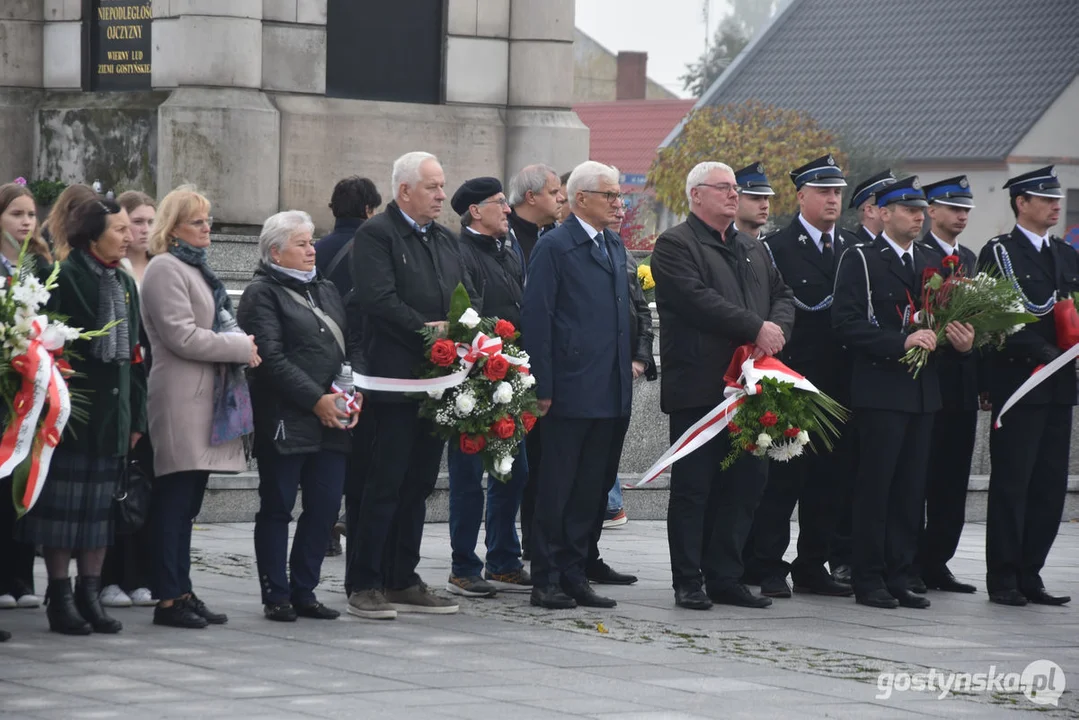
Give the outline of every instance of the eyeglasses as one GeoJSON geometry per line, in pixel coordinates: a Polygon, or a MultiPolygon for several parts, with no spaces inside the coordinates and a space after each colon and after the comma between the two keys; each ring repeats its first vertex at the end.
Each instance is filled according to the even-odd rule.
{"type": "Polygon", "coordinates": [[[622,203],[624,196],[620,192],[606,191],[582,190],[582,192],[601,195],[605,197],[607,202],[611,204],[622,203]]]}
{"type": "Polygon", "coordinates": [[[701,186],[713,188],[723,194],[729,194],[732,192],[737,192],[741,189],[738,185],[729,183],[712,184],[706,183],[700,183],[695,187],[701,187],[701,186]]]}
{"type": "Polygon", "coordinates": [[[486,200],[475,204],[480,205],[493,204],[497,204],[503,207],[509,207],[508,199],[504,198],[486,200]]]}
{"type": "Polygon", "coordinates": [[[205,219],[200,219],[188,222],[187,224],[201,231],[204,227],[207,229],[212,229],[214,221],[214,217],[210,216],[204,220],[205,219]]]}

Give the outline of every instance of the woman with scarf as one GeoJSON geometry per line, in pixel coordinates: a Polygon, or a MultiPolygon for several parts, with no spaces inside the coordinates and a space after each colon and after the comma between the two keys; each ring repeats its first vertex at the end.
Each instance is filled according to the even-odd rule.
{"type": "Polygon", "coordinates": [[[149,429],[153,441],[155,477],[148,523],[154,540],[155,595],[159,600],[154,612],[154,624],[185,628],[199,628],[227,622],[227,615],[211,611],[193,592],[190,577],[190,549],[193,522],[200,510],[210,472],[236,473],[247,469],[242,439],[216,444],[211,443],[216,379],[225,367],[233,375],[243,366],[256,366],[261,362],[253,337],[238,330],[231,301],[223,284],[207,264],[206,255],[213,221],[208,200],[187,185],[170,192],[161,202],[150,240],[151,259],[143,278],[143,320],[153,356],[149,379],[148,407],[149,429]]]}
{"type": "Polygon", "coordinates": [[[291,622],[298,618],[335,619],[340,614],[317,601],[315,592],[332,525],[340,507],[348,453],[352,444],[347,430],[358,423],[360,396],[347,411],[337,407],[343,396],[335,391],[334,383],[346,360],[347,326],[343,303],[333,282],[317,274],[312,221],[306,212],[288,210],[267,219],[259,239],[261,262],[240,303],[240,324],[254,335],[264,360],[251,374],[255,424],[255,453],[258,460],[260,505],[255,524],[255,550],[265,616],[272,621],[291,622]],[[303,488],[303,510],[297,522],[291,556],[288,552],[288,528],[298,489],[303,488]]]}
{"type": "Polygon", "coordinates": [[[73,635],[120,632],[122,624],[106,615],[99,601],[102,565],[112,538],[112,499],[125,457],[146,429],[144,379],[138,367],[139,302],[135,282],[118,267],[130,240],[128,214],[111,200],[89,199],[76,207],[70,220],[69,255],[61,265],[58,283],[48,302],[47,309],[67,317],[70,326],[100,330],[112,325],[107,333],[90,341],[75,341],[68,356],[76,374],[68,380],[71,391],[86,398],[84,423],[73,416],[53,457],[41,495],[32,510],[16,525],[16,536],[23,542],[43,546],[48,579],[46,602],[50,631],[73,635]],[[73,594],[68,572],[72,556],[77,560],[78,576],[73,594]]]}

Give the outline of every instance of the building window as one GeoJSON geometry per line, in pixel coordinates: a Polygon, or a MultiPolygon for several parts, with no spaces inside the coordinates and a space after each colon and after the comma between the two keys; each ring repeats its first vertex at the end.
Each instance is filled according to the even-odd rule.
{"type": "Polygon", "coordinates": [[[1079,251],[1079,190],[1075,189],[1067,189],[1066,194],[1065,219],[1064,232],[1064,240],[1079,251]]]}
{"type": "Polygon", "coordinates": [[[405,2],[385,2],[381,0],[329,0],[327,8],[327,96],[342,98],[437,104],[443,101],[443,76],[445,0],[409,0],[405,2]]]}

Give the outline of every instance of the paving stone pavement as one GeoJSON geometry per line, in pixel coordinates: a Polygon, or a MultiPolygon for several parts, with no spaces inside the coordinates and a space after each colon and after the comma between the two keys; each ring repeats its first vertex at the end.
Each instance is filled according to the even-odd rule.
{"type": "MultiPolygon", "coordinates": [[[[197,527],[194,580],[201,598],[231,616],[228,625],[193,632],[155,627],[146,607],[111,611],[126,624],[121,635],[69,638],[47,632],[43,610],[0,611],[0,626],[15,635],[0,647],[0,715],[6,718],[395,718],[455,718],[671,720],[698,718],[811,718],[1014,717],[1021,712],[1039,712],[1050,717],[1079,717],[1079,617],[1073,608],[1007,608],[988,604],[984,590],[984,524],[968,524],[952,571],[982,588],[975,596],[932,593],[930,610],[872,610],[850,601],[797,595],[762,611],[718,606],[699,613],[675,608],[670,590],[665,523],[632,521],[625,527],[605,532],[601,546],[608,563],[642,577],[637,586],[600,588],[620,602],[614,610],[543,611],[529,606],[527,595],[503,594],[494,599],[464,600],[460,615],[365,621],[345,615],[336,622],[301,620],[294,624],[273,624],[262,617],[255,576],[251,524],[202,525],[197,527]],[[949,694],[897,690],[884,699],[878,677],[887,671],[900,689],[908,673],[1019,673],[1038,658],[1054,661],[1066,673],[1069,686],[1056,705],[1036,705],[1007,681],[993,691],[949,694]]],[[[1043,574],[1050,591],[1079,596],[1079,524],[1065,523],[1043,574]]],[[[432,586],[442,587],[449,568],[448,526],[427,525],[420,572],[432,586]]],[[[326,559],[320,599],[343,610],[343,557],[326,559]]]]}

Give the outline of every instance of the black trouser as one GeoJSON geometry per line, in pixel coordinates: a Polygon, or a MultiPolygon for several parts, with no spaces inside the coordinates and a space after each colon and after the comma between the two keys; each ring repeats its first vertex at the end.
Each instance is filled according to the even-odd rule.
{"type": "Polygon", "coordinates": [[[0,594],[10,594],[17,598],[25,593],[33,594],[34,588],[33,568],[36,550],[32,544],[20,542],[14,539],[14,531],[16,520],[16,513],[12,497],[12,479],[8,477],[0,480],[0,594]]]}
{"type": "Polygon", "coordinates": [[[835,570],[839,565],[851,565],[854,484],[859,458],[859,434],[856,430],[857,424],[857,417],[852,410],[844,427],[845,429],[835,451],[839,454],[846,480],[838,489],[835,527],[831,537],[829,564],[831,570],[835,570]]]}
{"type": "Polygon", "coordinates": [[[366,479],[358,515],[350,524],[356,525],[353,543],[349,543],[348,586],[352,592],[370,589],[402,590],[419,584],[421,578],[416,574],[426,512],[426,500],[434,488],[445,442],[433,434],[434,424],[418,417],[418,402],[401,403],[371,402],[364,411],[372,413],[374,436],[370,472],[366,479]]]}
{"type": "Polygon", "coordinates": [[[909,588],[910,570],[917,550],[918,536],[924,513],[925,483],[933,421],[933,413],[911,413],[876,409],[858,411],[859,446],[865,450],[860,456],[855,484],[853,530],[852,582],[856,593],[861,595],[881,588],[896,592],[909,588]]]}
{"type": "Polygon", "coordinates": [[[597,510],[592,532],[589,539],[589,546],[586,564],[586,570],[600,564],[601,560],[598,544],[602,531],[607,509],[607,498],[618,479],[618,472],[624,440],[629,427],[630,417],[618,419],[607,460],[603,482],[602,493],[596,506],[597,510]]]}
{"type": "MultiPolygon", "coordinates": [[[[698,450],[675,463],[671,471],[667,525],[674,588],[700,587],[702,580],[712,589],[739,582],[743,574],[742,552],[753,522],[753,516],[763,494],[768,475],[767,462],[745,453],[726,471],[719,469],[730,449],[729,434],[722,432],[698,450]]],[[[670,416],[670,442],[674,442],[713,407],[703,407],[672,412],[670,416]]]]}
{"type": "Polygon", "coordinates": [[[972,457],[976,440],[978,411],[974,410],[941,410],[934,417],[927,476],[925,524],[919,540],[919,548],[913,574],[933,578],[941,575],[957,549],[964,525],[967,493],[972,457]]]}
{"type": "MultiPolygon", "coordinates": [[[[833,537],[841,508],[840,501],[850,483],[848,465],[850,442],[837,437],[832,452],[819,446],[816,452],[808,449],[803,455],[789,462],[773,462],[769,464],[767,485],[754,515],[752,529],[744,550],[745,572],[749,579],[758,580],[773,576],[784,577],[790,572],[795,583],[809,583],[826,574],[825,563],[829,561],[833,537]],[[790,541],[790,520],[796,503],[798,507],[799,529],[796,558],[791,565],[782,560],[790,541]]],[[[852,430],[845,430],[844,436],[852,434],[852,430]]]]}
{"type": "MultiPolygon", "coordinates": [[[[986,536],[987,587],[990,592],[1010,589],[1031,590],[1043,587],[1040,573],[1059,529],[1066,495],[1072,419],[1072,406],[1039,406],[1017,405],[1008,412],[1001,427],[990,432],[991,468],[986,536]]],[[[993,397],[994,409],[999,408],[998,399],[993,397]]]]}
{"type": "Polygon", "coordinates": [[[346,564],[345,585],[346,595],[351,593],[351,549],[359,543],[359,527],[360,509],[367,478],[370,473],[374,443],[374,431],[373,414],[368,408],[360,414],[360,420],[352,432],[352,452],[347,463],[347,472],[344,489],[346,538],[345,557],[346,564]]]}
{"type": "Polygon", "coordinates": [[[173,600],[192,592],[190,573],[190,557],[193,521],[201,509],[204,494],[210,473],[206,471],[184,471],[155,478],[152,486],[151,511],[147,520],[154,542],[154,565],[155,577],[154,596],[160,600],[173,600]]]}
{"type": "Polygon", "coordinates": [[[535,514],[532,533],[531,563],[534,587],[575,587],[586,582],[585,564],[587,560],[599,502],[603,494],[611,452],[622,419],[586,419],[548,416],[544,418],[544,450],[539,469],[535,514]]]}
{"type": "Polygon", "coordinates": [[[539,418],[526,438],[526,448],[529,471],[529,476],[525,486],[520,509],[522,553],[526,556],[530,554],[531,544],[531,539],[536,501],[542,446],[542,428],[544,424],[543,418],[539,418]]]}

